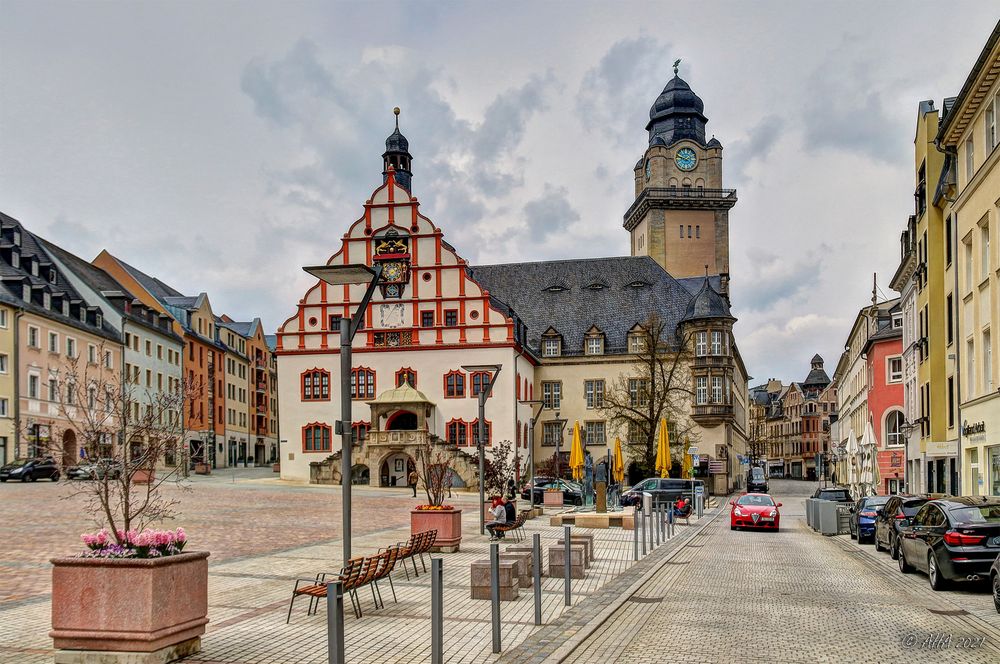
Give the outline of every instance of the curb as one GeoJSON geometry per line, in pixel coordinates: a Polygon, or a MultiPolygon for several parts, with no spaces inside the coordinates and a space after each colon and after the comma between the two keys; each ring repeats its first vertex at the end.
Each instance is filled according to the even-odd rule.
{"type": "Polygon", "coordinates": [[[656,574],[671,560],[687,547],[694,538],[724,513],[721,507],[726,501],[720,501],[720,508],[691,534],[685,542],[667,555],[626,589],[617,599],[606,607],[594,618],[586,624],[548,657],[544,661],[558,664],[565,661],[569,656],[616,612],[656,574]]]}

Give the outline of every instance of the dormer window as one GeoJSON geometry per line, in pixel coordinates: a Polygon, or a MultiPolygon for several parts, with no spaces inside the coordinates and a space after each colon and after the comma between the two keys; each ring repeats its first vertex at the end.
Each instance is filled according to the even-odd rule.
{"type": "Polygon", "coordinates": [[[631,332],[628,337],[628,345],[629,353],[637,354],[641,353],[645,350],[646,344],[645,335],[641,332],[631,332]]]}
{"type": "Polygon", "coordinates": [[[629,288],[633,288],[638,289],[650,285],[649,283],[642,280],[637,280],[630,283],[625,287],[629,288]]]}
{"type": "Polygon", "coordinates": [[[57,278],[56,272],[53,268],[48,271],[48,280],[50,284],[56,284],[57,278]]]}
{"type": "Polygon", "coordinates": [[[17,251],[13,251],[11,257],[11,263],[12,267],[16,268],[20,268],[20,255],[17,251]]]}
{"type": "Polygon", "coordinates": [[[62,304],[62,311],[63,315],[68,316],[70,315],[70,306],[68,300],[63,299],[62,304]]]}
{"type": "Polygon", "coordinates": [[[560,355],[561,349],[561,342],[559,337],[555,336],[550,336],[542,339],[542,353],[543,357],[556,357],[560,355]]]}
{"type": "Polygon", "coordinates": [[[31,260],[31,273],[32,275],[37,277],[39,274],[39,264],[37,260],[33,260],[32,262],[31,260]]]}
{"type": "Polygon", "coordinates": [[[47,292],[43,292],[43,305],[45,309],[51,309],[51,295],[47,292]]]}
{"type": "Polygon", "coordinates": [[[32,301],[31,300],[31,288],[30,284],[22,284],[22,299],[28,302],[32,301]]]}
{"type": "Polygon", "coordinates": [[[556,293],[568,290],[565,286],[557,285],[559,284],[554,284],[544,289],[545,292],[556,293]]]}
{"type": "Polygon", "coordinates": [[[606,284],[596,282],[587,286],[587,289],[593,291],[600,291],[606,288],[606,284]]]}
{"type": "Polygon", "coordinates": [[[102,327],[103,323],[103,318],[102,313],[98,311],[95,315],[95,326],[98,327],[102,327]]]}
{"type": "Polygon", "coordinates": [[[604,351],[604,341],[603,336],[597,335],[588,336],[585,341],[585,351],[587,355],[601,355],[604,351]]]}
{"type": "Polygon", "coordinates": [[[15,229],[13,233],[13,242],[16,246],[20,246],[21,244],[21,234],[19,230],[15,229]]]}

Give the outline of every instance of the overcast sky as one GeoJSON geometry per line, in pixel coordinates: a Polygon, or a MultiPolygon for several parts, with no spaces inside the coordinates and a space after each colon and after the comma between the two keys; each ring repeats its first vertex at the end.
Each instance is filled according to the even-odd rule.
{"type": "Polygon", "coordinates": [[[739,344],[755,383],[770,377],[802,381],[813,353],[823,354],[831,375],[858,308],[870,301],[872,273],[885,294],[898,260],[898,237],[913,206],[913,139],[918,101],[956,95],[998,18],[990,2],[953,2],[552,2],[458,3],[204,2],[86,3],[0,0],[0,208],[50,240],[88,259],[106,249],[190,295],[206,290],[215,309],[240,319],[259,315],[270,332],[291,313],[310,280],[299,267],[327,260],[381,178],[381,156],[397,104],[414,159],[413,192],[459,253],[474,263],[617,255],[630,251],[621,217],[633,199],[632,168],[647,144],[647,112],[681,57],[681,74],[704,100],[709,132],[723,142],[725,186],[738,188],[739,202],[730,215],[732,288],[739,344]]]}

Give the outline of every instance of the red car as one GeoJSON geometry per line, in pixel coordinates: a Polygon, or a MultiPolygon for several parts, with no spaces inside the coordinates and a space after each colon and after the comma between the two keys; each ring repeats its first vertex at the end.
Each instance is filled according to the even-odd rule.
{"type": "Polygon", "coordinates": [[[740,528],[756,528],[770,530],[779,530],[780,514],[778,509],[782,503],[776,503],[770,495],[761,493],[747,493],[732,501],[731,522],[731,530],[736,530],[740,528]]]}

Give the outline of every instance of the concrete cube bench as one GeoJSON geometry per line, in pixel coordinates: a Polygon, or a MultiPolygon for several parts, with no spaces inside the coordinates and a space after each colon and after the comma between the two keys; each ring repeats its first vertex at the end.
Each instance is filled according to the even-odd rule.
{"type": "MultiPolygon", "coordinates": [[[[551,578],[564,578],[565,545],[550,545],[548,549],[548,576],[551,578]]],[[[585,560],[586,556],[584,544],[573,544],[571,541],[570,548],[570,577],[576,579],[581,579],[585,578],[585,560]]]]}
{"type": "MultiPolygon", "coordinates": [[[[585,565],[589,568],[592,561],[596,559],[594,551],[594,544],[593,535],[589,534],[579,534],[573,533],[571,536],[571,544],[584,544],[585,546],[586,556],[585,565]]],[[[560,545],[564,543],[564,538],[560,538],[556,541],[560,545]]]]}
{"type": "MultiPolygon", "coordinates": [[[[470,575],[471,599],[491,599],[491,586],[490,579],[491,565],[489,559],[472,561],[470,568],[470,575]]],[[[500,600],[517,600],[519,583],[518,568],[518,560],[500,560],[499,567],[500,600]]]]}
{"type": "Polygon", "coordinates": [[[520,588],[530,588],[533,584],[533,574],[532,555],[530,552],[512,551],[509,548],[505,551],[500,553],[500,561],[514,560],[518,565],[517,570],[520,588]]]}
{"type": "MultiPolygon", "coordinates": [[[[531,561],[533,558],[533,547],[529,544],[518,544],[505,547],[505,552],[520,553],[527,553],[529,557],[529,570],[533,573],[533,565],[531,565],[531,561]]],[[[541,555],[540,558],[541,567],[544,568],[543,560],[545,556],[541,555]]],[[[539,574],[544,574],[544,569],[542,569],[539,574]]]]}

